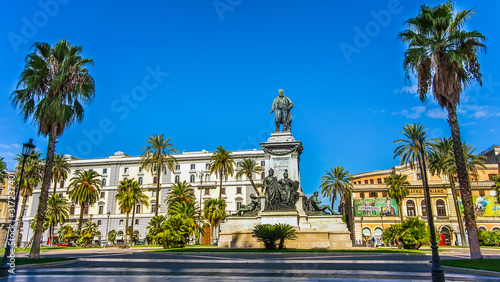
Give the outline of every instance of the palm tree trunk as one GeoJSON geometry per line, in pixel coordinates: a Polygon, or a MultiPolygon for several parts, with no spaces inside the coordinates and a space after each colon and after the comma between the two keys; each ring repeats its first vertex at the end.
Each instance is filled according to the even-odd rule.
{"type": "Polygon", "coordinates": [[[158,163],[157,168],[157,188],[156,199],[156,203],[155,216],[158,216],[158,212],[160,207],[159,197],[160,191],[160,172],[162,168],[160,163],[159,165],[158,163]]]}
{"type": "Polygon", "coordinates": [[[257,196],[260,196],[260,194],[252,178],[250,176],[249,179],[254,189],[257,194],[257,196]]]}
{"type": "Polygon", "coordinates": [[[29,246],[30,245],[32,244],[34,238],[34,234],[33,234],[26,246],[25,246],[23,250],[27,249],[29,246]]]}
{"type": "Polygon", "coordinates": [[[334,207],[334,199],[332,196],[330,200],[331,200],[331,209],[333,213],[334,207]]]}
{"type": "Polygon", "coordinates": [[[16,235],[17,240],[16,245],[19,249],[21,242],[22,239],[20,235],[21,227],[23,220],[24,212],[27,200],[27,196],[23,196],[23,199],[20,211],[19,218],[19,222],[17,226],[16,235]]]}
{"type": "Polygon", "coordinates": [[[354,241],[355,239],[355,233],[353,221],[353,217],[352,200],[350,194],[346,199],[344,206],[344,210],[346,215],[348,224],[348,228],[351,233],[351,240],[354,241]]]}
{"type": "Polygon", "coordinates": [[[57,187],[56,189],[57,185],[57,181],[55,179],[54,181],[54,187],[53,194],[56,194],[56,191],[57,187]]]}
{"type": "Polygon", "coordinates": [[[455,105],[447,106],[448,112],[448,122],[451,130],[455,160],[462,199],[465,221],[468,233],[471,259],[477,259],[482,258],[482,256],[479,244],[476,224],[469,181],[463,152],[457,115],[455,105]]]}
{"type": "Polygon", "coordinates": [[[54,236],[53,232],[54,228],[54,224],[52,222],[49,227],[49,239],[50,237],[49,242],[50,243],[49,246],[53,246],[53,240],[54,236]]]}
{"type": "Polygon", "coordinates": [[[131,223],[131,227],[130,242],[132,242],[133,244],[134,240],[133,236],[134,226],[135,210],[135,207],[133,207],[132,219],[131,223]]]}
{"type": "Polygon", "coordinates": [[[221,169],[219,174],[220,178],[220,184],[219,195],[219,199],[222,199],[222,171],[221,169]]]}
{"type": "Polygon", "coordinates": [[[450,187],[452,191],[452,193],[454,204],[455,209],[460,232],[461,236],[462,246],[466,245],[466,239],[465,232],[463,224],[463,222],[460,210],[458,203],[455,186],[453,178],[453,174],[448,176],[450,183],[450,187]]]}
{"type": "Polygon", "coordinates": [[[403,211],[401,202],[398,206],[399,210],[401,224],[403,221],[403,211]]]}
{"type": "Polygon", "coordinates": [[[125,247],[128,247],[128,241],[127,239],[128,235],[127,233],[129,220],[129,216],[130,212],[127,212],[126,218],[125,231],[125,237],[124,241],[125,247]]]}
{"type": "Polygon", "coordinates": [[[84,209],[85,204],[83,203],[82,202],[81,207],[79,221],[78,226],[78,230],[80,233],[82,225],[83,221],[84,209]]]}
{"type": "Polygon", "coordinates": [[[33,245],[30,252],[29,257],[31,259],[39,259],[40,255],[40,246],[43,233],[43,225],[48,199],[49,190],[53,172],[52,171],[55,150],[55,146],[57,142],[57,126],[51,126],[48,136],[49,141],[48,144],[46,156],[46,161],[44,171],[44,176],[42,185],[38,210],[37,222],[34,239],[33,245]]]}

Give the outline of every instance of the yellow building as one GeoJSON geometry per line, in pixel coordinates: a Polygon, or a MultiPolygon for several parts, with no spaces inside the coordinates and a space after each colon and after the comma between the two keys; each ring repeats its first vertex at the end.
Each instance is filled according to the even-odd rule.
{"type": "Polygon", "coordinates": [[[14,172],[7,171],[7,176],[4,180],[4,183],[0,183],[0,239],[1,247],[4,247],[5,240],[7,235],[7,229],[9,225],[9,212],[8,207],[9,194],[11,191],[14,192],[14,188],[13,184],[14,178],[14,172]]]}
{"type": "MultiPolygon", "coordinates": [[[[387,170],[380,170],[352,175],[354,187],[353,205],[354,213],[355,243],[359,244],[364,243],[364,239],[374,236],[380,241],[383,230],[392,224],[400,223],[399,211],[394,199],[389,199],[387,194],[388,186],[384,184],[384,179],[393,173],[406,175],[411,185],[409,189],[410,194],[404,200],[402,204],[403,218],[416,217],[427,222],[427,210],[424,198],[424,192],[421,179],[421,175],[418,169],[412,169],[408,166],[403,165],[387,170]]],[[[480,171],[477,179],[472,179],[471,184],[472,193],[476,214],[476,221],[478,228],[489,231],[494,230],[500,230],[500,204],[496,200],[496,191],[493,187],[492,177],[500,173],[500,146],[493,146],[480,153],[487,157],[485,164],[487,169],[480,171]]],[[[447,178],[432,174],[427,172],[430,191],[431,203],[435,226],[449,245],[461,245],[461,237],[455,205],[461,208],[460,195],[458,181],[455,181],[456,186],[457,204],[453,199],[450,183],[447,178]]]]}

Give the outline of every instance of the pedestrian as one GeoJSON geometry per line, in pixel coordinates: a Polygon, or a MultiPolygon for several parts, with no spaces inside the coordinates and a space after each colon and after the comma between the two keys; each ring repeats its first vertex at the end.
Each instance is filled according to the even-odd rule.
{"type": "Polygon", "coordinates": [[[376,240],[374,236],[373,235],[371,239],[372,245],[372,247],[376,247],[376,240]]]}

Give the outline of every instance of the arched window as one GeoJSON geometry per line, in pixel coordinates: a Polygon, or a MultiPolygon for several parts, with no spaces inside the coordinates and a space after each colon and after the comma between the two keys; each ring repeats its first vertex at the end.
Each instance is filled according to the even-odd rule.
{"type": "Polygon", "coordinates": [[[143,179],[144,178],[140,177],[138,179],[139,184],[143,185],[141,184],[143,184],[143,179]]]}
{"type": "Polygon", "coordinates": [[[427,216],[427,212],[426,203],[425,199],[421,201],[421,204],[422,216],[426,217],[427,216]]]}
{"type": "Polygon", "coordinates": [[[190,182],[195,182],[195,175],[190,175],[190,182]]]}
{"type": "Polygon", "coordinates": [[[74,215],[75,213],[75,206],[73,203],[70,208],[70,215],[74,215]]]}
{"type": "Polygon", "coordinates": [[[380,239],[382,238],[382,234],[383,232],[382,228],[378,227],[377,226],[374,230],[374,235],[376,239],[380,239]]]}
{"type": "Polygon", "coordinates": [[[416,215],[415,208],[415,204],[413,200],[409,200],[406,202],[407,210],[407,216],[412,217],[410,216],[414,216],[416,215]]]}
{"type": "Polygon", "coordinates": [[[141,206],[142,205],[138,204],[136,206],[136,214],[139,214],[141,211],[141,206]]]}
{"type": "Polygon", "coordinates": [[[265,172],[262,172],[261,174],[261,178],[262,180],[265,179],[265,172]]]}
{"type": "Polygon", "coordinates": [[[116,240],[118,241],[119,240],[123,240],[124,231],[123,233],[123,231],[119,231],[116,236],[116,240]]]}
{"type": "Polygon", "coordinates": [[[205,175],[205,180],[206,182],[210,181],[210,175],[208,174],[205,175]]]}
{"type": "Polygon", "coordinates": [[[153,184],[157,184],[157,176],[154,176],[153,179],[153,184]]]}
{"type": "Polygon", "coordinates": [[[89,204],[85,205],[84,210],[84,214],[88,214],[89,212],[89,205],[87,205],[89,204]]]}
{"type": "Polygon", "coordinates": [[[101,220],[98,220],[97,223],[98,227],[99,226],[102,224],[101,220]]]}
{"type": "Polygon", "coordinates": [[[104,179],[106,178],[102,179],[102,185],[103,187],[106,186],[106,179],[104,179]]]}
{"type": "Polygon", "coordinates": [[[104,203],[102,202],[100,202],[98,208],[98,214],[103,214],[104,212],[104,203]]]}
{"type": "Polygon", "coordinates": [[[439,198],[436,202],[436,208],[438,217],[439,216],[446,216],[446,207],[444,201],[440,199],[439,198]]]}
{"type": "Polygon", "coordinates": [[[119,225],[123,225],[124,221],[122,218],[119,222],[119,225]]]}
{"type": "Polygon", "coordinates": [[[180,177],[181,176],[177,175],[175,177],[175,183],[179,182],[180,181],[180,177]]]}

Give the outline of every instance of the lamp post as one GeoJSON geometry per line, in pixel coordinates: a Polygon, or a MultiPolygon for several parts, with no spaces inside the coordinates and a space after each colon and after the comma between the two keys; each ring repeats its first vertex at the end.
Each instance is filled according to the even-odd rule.
{"type": "Polygon", "coordinates": [[[436,239],[433,214],[431,206],[430,195],[429,187],[427,181],[427,175],[426,170],[424,148],[423,149],[424,141],[424,136],[419,136],[418,140],[420,144],[421,167],[424,186],[424,192],[428,214],[428,225],[430,229],[430,236],[432,255],[432,265],[431,269],[433,281],[445,281],[444,271],[440,263],[440,259],[436,239]]]}
{"type": "Polygon", "coordinates": [[[23,176],[25,163],[27,158],[31,155],[35,148],[33,144],[33,139],[29,139],[28,143],[24,143],[22,151],[23,159],[20,177],[20,180],[17,187],[15,188],[14,197],[9,196],[8,204],[11,204],[14,200],[14,210],[10,214],[10,222],[6,239],[6,244],[5,251],[0,267],[0,277],[8,277],[10,268],[10,261],[11,259],[15,261],[15,256],[11,256],[11,249],[16,240],[14,231],[15,229],[19,195],[20,191],[20,187],[23,182],[23,176]]]}
{"type": "Polygon", "coordinates": [[[108,234],[109,224],[111,212],[109,210],[107,213],[107,221],[106,236],[105,247],[107,247],[108,241],[108,234]]]}

